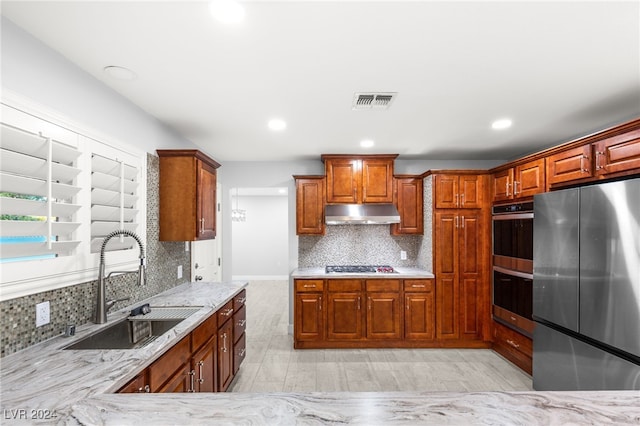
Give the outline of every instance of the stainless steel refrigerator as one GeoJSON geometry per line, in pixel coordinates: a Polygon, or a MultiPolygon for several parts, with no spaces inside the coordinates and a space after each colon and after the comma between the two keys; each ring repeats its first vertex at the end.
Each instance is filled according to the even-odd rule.
{"type": "Polygon", "coordinates": [[[534,247],[533,318],[535,322],[533,337],[533,387],[537,390],[640,390],[640,178],[544,193],[534,197],[534,247]]]}

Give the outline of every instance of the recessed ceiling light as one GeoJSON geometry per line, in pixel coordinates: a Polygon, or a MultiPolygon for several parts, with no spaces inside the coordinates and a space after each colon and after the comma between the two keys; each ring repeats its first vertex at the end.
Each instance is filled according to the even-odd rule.
{"type": "Polygon", "coordinates": [[[369,139],[365,140],[363,140],[360,142],[360,146],[364,148],[369,148],[374,146],[374,141],[369,139]]]}
{"type": "Polygon", "coordinates": [[[492,128],[496,130],[506,129],[512,126],[512,120],[507,118],[502,118],[504,119],[499,119],[493,122],[492,124],[492,128]]]}
{"type": "Polygon", "coordinates": [[[275,131],[279,131],[284,130],[287,126],[286,122],[284,120],[280,119],[272,119],[268,122],[268,126],[271,130],[275,131]]]}
{"type": "Polygon", "coordinates": [[[211,13],[218,21],[231,24],[238,23],[244,20],[245,14],[245,9],[241,4],[234,0],[212,0],[209,4],[209,8],[211,13]]]}
{"type": "Polygon", "coordinates": [[[129,69],[123,67],[117,66],[107,66],[103,68],[104,72],[111,77],[116,79],[130,81],[135,80],[137,76],[134,72],[129,69]]]}

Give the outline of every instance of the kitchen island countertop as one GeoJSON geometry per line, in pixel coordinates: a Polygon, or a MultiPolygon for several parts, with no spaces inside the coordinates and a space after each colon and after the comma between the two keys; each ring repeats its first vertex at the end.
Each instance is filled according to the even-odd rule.
{"type": "Polygon", "coordinates": [[[424,269],[413,267],[394,267],[395,272],[391,273],[329,273],[325,272],[325,267],[296,268],[290,275],[294,278],[314,278],[318,279],[335,278],[380,278],[391,279],[395,278],[402,279],[425,279],[434,278],[433,273],[424,269]]]}

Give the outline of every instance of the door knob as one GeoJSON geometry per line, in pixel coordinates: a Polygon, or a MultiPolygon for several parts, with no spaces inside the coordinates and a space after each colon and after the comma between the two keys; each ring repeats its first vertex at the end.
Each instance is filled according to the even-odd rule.
{"type": "Polygon", "coordinates": [[[195,277],[195,281],[200,281],[204,278],[202,276],[198,275],[195,277]]]}

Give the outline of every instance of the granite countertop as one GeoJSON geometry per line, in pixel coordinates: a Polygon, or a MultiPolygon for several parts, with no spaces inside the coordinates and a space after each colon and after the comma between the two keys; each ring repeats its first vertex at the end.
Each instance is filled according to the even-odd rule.
{"type": "Polygon", "coordinates": [[[417,279],[434,278],[433,273],[424,269],[413,267],[394,267],[394,273],[326,273],[324,267],[310,267],[308,268],[299,268],[294,270],[290,275],[294,278],[372,278],[380,278],[391,279],[395,278],[404,279],[417,279]]]}
{"type": "MultiPolygon", "coordinates": [[[[62,415],[76,402],[93,396],[116,391],[191,331],[249,284],[243,281],[217,283],[203,282],[182,284],[127,308],[111,313],[106,324],[88,324],[78,327],[74,337],[59,336],[5,357],[1,361],[1,404],[4,415],[9,410],[55,410],[62,415]],[[132,308],[149,302],[152,306],[197,306],[201,308],[167,332],[142,348],[122,350],[61,350],[65,347],[128,316],[132,308]]],[[[3,414],[2,420],[7,420],[3,414]]]]}
{"type": "Polygon", "coordinates": [[[2,359],[1,388],[2,424],[110,424],[114,425],[163,424],[422,424],[457,425],[484,424],[499,425],[614,424],[640,424],[640,391],[564,392],[394,392],[390,393],[346,392],[324,393],[287,393],[117,394],[113,393],[221,306],[246,286],[245,282],[223,283],[187,283],[147,300],[154,306],[190,305],[204,307],[156,340],[139,350],[99,350],[65,351],[60,349],[76,340],[127,315],[129,308],[112,314],[107,324],[80,326],[75,338],[57,337],[6,357],[2,359]]]}

